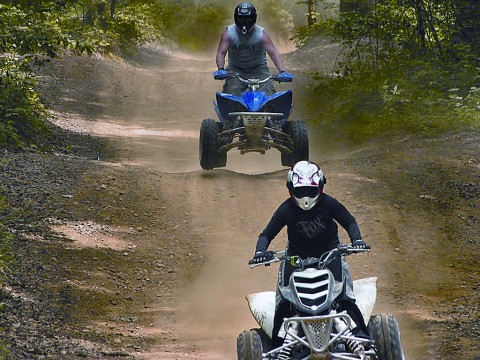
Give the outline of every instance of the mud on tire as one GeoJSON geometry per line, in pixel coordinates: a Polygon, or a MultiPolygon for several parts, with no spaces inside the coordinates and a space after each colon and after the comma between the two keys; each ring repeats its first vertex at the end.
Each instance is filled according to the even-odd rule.
{"type": "Polygon", "coordinates": [[[237,360],[262,360],[262,341],[258,333],[254,330],[245,330],[238,336],[237,341],[237,360]]]}
{"type": "Polygon", "coordinates": [[[292,153],[288,154],[282,153],[281,156],[281,161],[283,166],[291,166],[297,162],[303,160],[309,160],[309,147],[308,130],[306,126],[303,122],[299,120],[293,121],[287,121],[284,126],[284,131],[292,138],[293,142],[292,153]]]}
{"type": "Polygon", "coordinates": [[[210,170],[217,167],[222,167],[226,166],[227,154],[225,153],[217,153],[218,143],[218,136],[220,124],[215,122],[215,120],[207,118],[203,120],[201,126],[200,130],[199,149],[199,158],[201,167],[206,170],[210,170]]]}
{"type": "Polygon", "coordinates": [[[368,329],[371,336],[374,339],[377,351],[378,360],[404,360],[404,356],[401,344],[399,327],[397,321],[393,315],[389,314],[379,314],[371,317],[368,325],[368,329]]]}

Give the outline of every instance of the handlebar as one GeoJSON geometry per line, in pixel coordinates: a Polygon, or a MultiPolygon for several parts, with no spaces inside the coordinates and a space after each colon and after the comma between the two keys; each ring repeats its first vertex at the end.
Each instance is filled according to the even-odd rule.
{"type": "Polygon", "coordinates": [[[278,75],[273,75],[269,76],[266,78],[261,80],[256,78],[245,78],[240,75],[241,74],[235,73],[228,73],[227,75],[223,76],[214,76],[215,81],[216,80],[226,80],[234,78],[238,78],[241,82],[250,86],[255,85],[259,85],[267,82],[270,80],[272,80],[280,82],[290,82],[293,80],[291,79],[285,78],[278,75]]]}
{"type": "Polygon", "coordinates": [[[302,260],[299,256],[292,256],[286,255],[286,251],[268,251],[265,253],[266,261],[259,263],[255,263],[253,259],[249,259],[248,263],[251,269],[261,265],[268,266],[273,263],[276,263],[284,260],[288,261],[293,265],[301,265],[308,260],[309,264],[310,263],[318,262],[319,265],[325,266],[338,256],[343,255],[347,256],[356,253],[370,252],[371,246],[367,246],[362,249],[356,248],[350,245],[343,245],[329,251],[323,254],[319,257],[310,257],[302,260]]]}
{"type": "Polygon", "coordinates": [[[267,261],[260,263],[255,263],[253,259],[250,259],[247,263],[252,266],[249,267],[253,268],[262,265],[268,266],[269,265],[280,261],[285,260],[290,257],[286,255],[285,251],[266,251],[265,256],[267,259],[267,261]]]}

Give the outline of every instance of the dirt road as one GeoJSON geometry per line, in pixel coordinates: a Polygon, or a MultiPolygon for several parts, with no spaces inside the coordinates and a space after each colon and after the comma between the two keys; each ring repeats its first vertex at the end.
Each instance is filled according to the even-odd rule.
{"type": "MultiPolygon", "coordinates": [[[[70,284],[78,290],[92,289],[110,299],[106,304],[92,299],[89,306],[107,309],[96,317],[82,316],[87,330],[108,338],[104,346],[117,349],[140,359],[236,359],[236,336],[244,329],[256,326],[249,313],[245,299],[246,294],[275,288],[276,268],[250,270],[246,262],[252,255],[257,237],[276,208],[287,196],[285,185],[286,169],[280,166],[280,155],[273,149],[264,156],[257,154],[229,154],[227,168],[211,171],[201,171],[198,160],[198,133],[201,119],[215,116],[212,104],[214,93],[222,85],[212,79],[213,55],[202,58],[146,52],[137,65],[80,58],[60,61],[50,67],[44,79],[48,103],[56,110],[58,124],[68,129],[102,137],[104,145],[99,152],[96,163],[82,174],[72,196],[63,198],[63,204],[74,213],[69,221],[57,219],[53,227],[75,241],[70,246],[104,252],[84,260],[70,284]]],[[[393,312],[399,319],[406,359],[451,359],[447,342],[462,338],[459,350],[465,359],[475,359],[479,349],[473,340],[478,332],[464,337],[461,332],[478,320],[478,310],[471,302],[479,304],[478,261],[475,257],[479,224],[479,180],[478,133],[454,134],[435,140],[408,137],[388,144],[374,143],[355,149],[325,149],[311,129],[311,159],[320,164],[329,179],[325,191],[341,200],[355,215],[367,242],[372,245],[372,253],[349,258],[354,278],[378,276],[378,300],[376,312],[393,312]],[[457,188],[446,190],[444,184],[457,183],[457,188]],[[461,303],[462,311],[450,305],[450,301],[461,303]],[[464,148],[453,146],[461,139],[464,148]]],[[[299,75],[292,86],[294,98],[304,96],[305,77],[290,62],[288,68],[299,75]]],[[[292,117],[306,119],[310,116],[297,106],[292,117]]],[[[271,246],[280,249],[285,245],[283,233],[271,246]]]]}

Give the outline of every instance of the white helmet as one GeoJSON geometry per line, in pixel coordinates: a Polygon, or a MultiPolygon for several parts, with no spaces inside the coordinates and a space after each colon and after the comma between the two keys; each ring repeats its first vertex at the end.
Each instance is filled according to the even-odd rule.
{"type": "Polygon", "coordinates": [[[324,185],[326,182],[326,178],[317,164],[309,161],[299,161],[289,170],[287,180],[287,187],[292,198],[301,209],[306,210],[313,208],[318,201],[323,190],[324,185]]]}

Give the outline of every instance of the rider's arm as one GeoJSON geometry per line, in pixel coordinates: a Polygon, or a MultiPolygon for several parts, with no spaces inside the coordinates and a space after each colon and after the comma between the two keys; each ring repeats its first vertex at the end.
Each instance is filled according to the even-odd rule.
{"type": "Polygon", "coordinates": [[[217,67],[222,70],[225,66],[225,57],[227,53],[228,49],[230,45],[230,38],[228,32],[228,30],[225,30],[222,35],[219,44],[217,51],[216,57],[216,61],[217,67]]]}
{"type": "Polygon", "coordinates": [[[290,202],[290,198],[281,205],[273,215],[266,227],[260,235],[257,242],[256,251],[266,251],[270,243],[278,234],[286,224],[286,220],[288,215],[288,206],[287,201],[290,202]]]}
{"type": "Polygon", "coordinates": [[[333,198],[323,193],[322,201],[326,200],[329,204],[332,212],[333,218],[336,221],[346,230],[352,243],[356,240],[362,239],[361,233],[358,224],[353,216],[340,202],[333,198]]]}
{"type": "Polygon", "coordinates": [[[266,31],[265,30],[263,36],[262,40],[262,44],[264,48],[272,60],[279,72],[286,71],[286,69],[281,58],[280,53],[274,44],[272,40],[266,31]]]}

